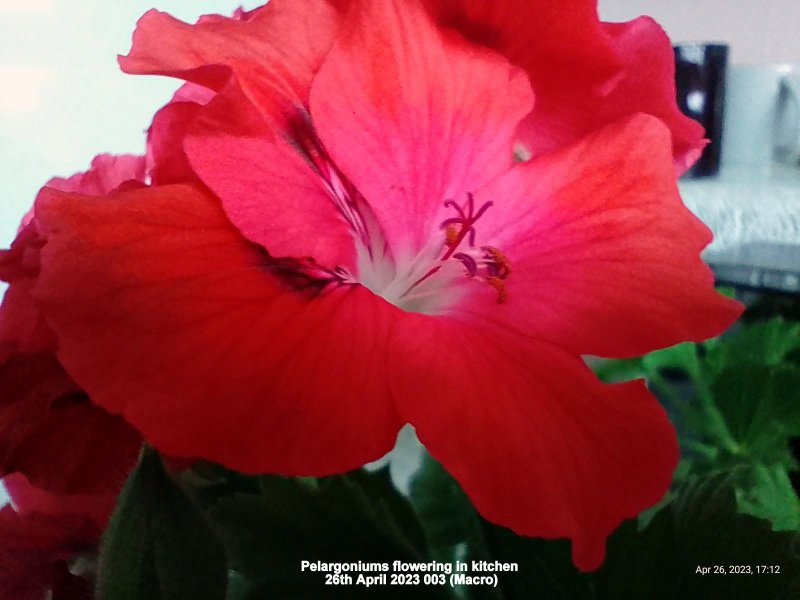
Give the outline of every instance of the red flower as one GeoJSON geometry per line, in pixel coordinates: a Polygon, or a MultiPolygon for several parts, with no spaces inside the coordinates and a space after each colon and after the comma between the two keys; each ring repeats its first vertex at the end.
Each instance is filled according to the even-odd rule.
{"type": "MultiPolygon", "coordinates": [[[[25,219],[11,250],[0,252],[0,278],[10,283],[0,308],[0,475],[22,472],[38,487],[58,494],[83,492],[118,491],[135,462],[141,438],[121,417],[111,415],[91,402],[83,391],[72,381],[56,358],[57,342],[52,331],[33,301],[32,289],[39,272],[41,240],[37,218],[31,213],[25,219]]],[[[144,179],[144,161],[139,157],[102,155],[94,159],[91,170],[66,179],[56,178],[47,183],[55,189],[94,195],[106,194],[124,182],[144,179]]]]}
{"type": "MultiPolygon", "coordinates": [[[[739,315],[740,305],[716,294],[711,273],[698,257],[711,234],[681,203],[675,183],[671,131],[654,116],[605,117],[551,136],[531,162],[514,164],[511,145],[545,83],[513,66],[501,54],[439,28],[419,1],[353,0],[345,18],[324,3],[273,2],[243,21],[212,18],[190,27],[156,11],[144,16],[124,68],[175,75],[211,89],[215,97],[171,116],[160,155],[176,161],[162,181],[187,181],[89,199],[44,188],[36,205],[46,238],[35,296],[59,338],[61,362],[97,403],[133,422],[161,450],[175,456],[202,456],[244,471],[320,475],[352,469],[389,451],[401,424],[411,422],[429,451],[453,473],[483,515],[524,535],[572,538],[575,563],[582,569],[595,569],[603,559],[605,537],[622,521],[657,501],[668,487],[678,451],[673,428],[642,382],[603,386],[583,363],[581,355],[630,356],[686,340],[700,340],[719,333],[739,315]],[[184,154],[175,146],[185,131],[184,154]]],[[[583,19],[574,29],[575,39],[596,36],[583,19]]]]}

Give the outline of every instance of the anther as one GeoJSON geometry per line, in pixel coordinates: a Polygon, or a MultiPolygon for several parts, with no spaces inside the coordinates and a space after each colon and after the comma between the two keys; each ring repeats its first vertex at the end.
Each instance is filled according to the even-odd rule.
{"type": "Polygon", "coordinates": [[[502,251],[495,247],[489,246],[483,246],[482,249],[486,255],[487,260],[489,260],[496,272],[492,274],[501,279],[507,278],[511,272],[511,264],[509,260],[502,251]]]}
{"type": "Polygon", "coordinates": [[[445,235],[446,239],[446,244],[448,248],[454,248],[459,243],[460,239],[460,227],[452,223],[446,225],[446,231],[445,235]]]}
{"type": "Polygon", "coordinates": [[[497,304],[502,304],[506,301],[508,296],[506,287],[504,281],[498,277],[489,277],[485,280],[498,292],[497,304]]]}

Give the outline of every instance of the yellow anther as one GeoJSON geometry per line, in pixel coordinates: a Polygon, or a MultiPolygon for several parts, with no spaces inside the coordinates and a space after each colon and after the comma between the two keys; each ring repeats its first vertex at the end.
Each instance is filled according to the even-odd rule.
{"type": "Polygon", "coordinates": [[[506,302],[508,296],[507,289],[503,280],[498,277],[489,277],[485,280],[497,291],[498,295],[497,303],[501,304],[506,302]]]}
{"type": "Polygon", "coordinates": [[[506,278],[512,271],[510,262],[503,252],[495,247],[489,246],[482,248],[488,253],[491,258],[500,268],[500,278],[506,278]]]}
{"type": "Polygon", "coordinates": [[[451,224],[446,226],[446,244],[448,248],[452,248],[458,244],[460,240],[460,235],[461,231],[460,227],[454,224],[451,224]]]}

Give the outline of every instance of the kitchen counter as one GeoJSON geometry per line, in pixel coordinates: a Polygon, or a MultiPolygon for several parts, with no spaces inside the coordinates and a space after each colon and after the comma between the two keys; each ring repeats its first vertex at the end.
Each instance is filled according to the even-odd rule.
{"type": "Polygon", "coordinates": [[[725,169],[716,177],[681,180],[680,187],[683,198],[688,207],[715,232],[715,240],[705,251],[704,256],[714,270],[720,283],[792,293],[800,293],[800,168],[773,168],[770,172],[744,169],[725,169]]]}

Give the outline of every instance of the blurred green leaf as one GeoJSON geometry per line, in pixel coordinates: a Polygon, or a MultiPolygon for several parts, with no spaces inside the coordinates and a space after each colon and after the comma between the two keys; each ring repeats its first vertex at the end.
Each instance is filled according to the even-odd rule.
{"type": "Polygon", "coordinates": [[[380,512],[384,513],[386,522],[399,529],[398,534],[405,538],[417,553],[421,556],[427,556],[429,552],[425,534],[414,509],[408,498],[399,493],[392,482],[389,465],[374,471],[362,469],[347,474],[347,480],[357,485],[369,499],[374,507],[380,512]]]}
{"type": "Polygon", "coordinates": [[[777,317],[764,322],[748,324],[739,331],[724,338],[724,343],[715,345],[709,352],[704,366],[712,375],[718,375],[725,369],[737,365],[761,365],[774,366],[780,364],[794,351],[800,349],[800,323],[793,322],[777,317]]]}
{"type": "Polygon", "coordinates": [[[225,553],[206,520],[193,503],[165,471],[160,458],[155,451],[147,449],[143,453],[139,464],[128,480],[120,496],[102,543],[97,584],[97,599],[102,600],[184,600],[190,598],[201,598],[209,600],[224,600],[226,593],[227,567],[225,553]]]}
{"type": "Polygon", "coordinates": [[[680,344],[651,353],[643,357],[642,361],[648,375],[650,375],[661,370],[668,369],[681,370],[688,374],[693,380],[700,376],[700,368],[697,351],[697,345],[690,343],[682,343],[680,344]]]}
{"type": "MultiPolygon", "coordinates": [[[[777,530],[800,527],[797,511],[800,502],[788,474],[797,467],[790,445],[792,438],[800,435],[800,364],[792,362],[794,356],[800,355],[800,324],[778,317],[765,322],[746,323],[736,331],[701,344],[682,344],[652,353],[640,360],[650,386],[664,404],[677,428],[684,455],[683,468],[676,480],[692,474],[726,471],[734,475],[733,483],[739,507],[742,512],[770,520],[777,530]]],[[[614,365],[603,364],[603,368],[613,373],[614,365]]],[[[627,360],[622,362],[629,370],[631,361],[627,360]]]]}
{"type": "Polygon", "coordinates": [[[210,517],[231,558],[231,567],[248,581],[238,598],[250,600],[265,598],[291,599],[342,598],[372,598],[377,594],[385,598],[407,598],[410,589],[415,598],[448,598],[447,590],[435,587],[418,587],[406,589],[401,586],[369,588],[352,584],[340,587],[325,585],[326,572],[301,570],[301,561],[332,563],[367,563],[400,561],[411,562],[425,561],[423,533],[411,508],[393,487],[386,473],[358,473],[315,480],[267,476],[260,477],[261,494],[237,494],[219,500],[210,511],[210,517]]]}
{"type": "Polygon", "coordinates": [[[604,359],[593,359],[590,365],[600,379],[607,383],[613,383],[632,380],[645,377],[645,372],[641,358],[633,358],[631,359],[616,359],[612,360],[604,359]]]}
{"type": "Polygon", "coordinates": [[[737,482],[736,491],[738,505],[741,512],[771,521],[776,531],[791,530],[800,530],[800,500],[793,488],[786,469],[781,465],[768,466],[761,464],[757,464],[743,471],[741,475],[744,480],[737,482]]]}
{"type": "Polygon", "coordinates": [[[789,437],[800,435],[800,369],[790,365],[767,366],[758,364],[744,363],[725,367],[715,380],[711,388],[715,403],[726,422],[731,434],[749,458],[767,464],[780,463],[787,467],[794,466],[789,447],[789,437]]]}
{"type": "Polygon", "coordinates": [[[479,524],[477,514],[471,503],[458,485],[437,461],[425,452],[420,468],[412,479],[410,499],[424,527],[432,555],[436,560],[451,561],[456,559],[458,552],[458,546],[470,540],[474,542],[480,534],[479,524]]]}

